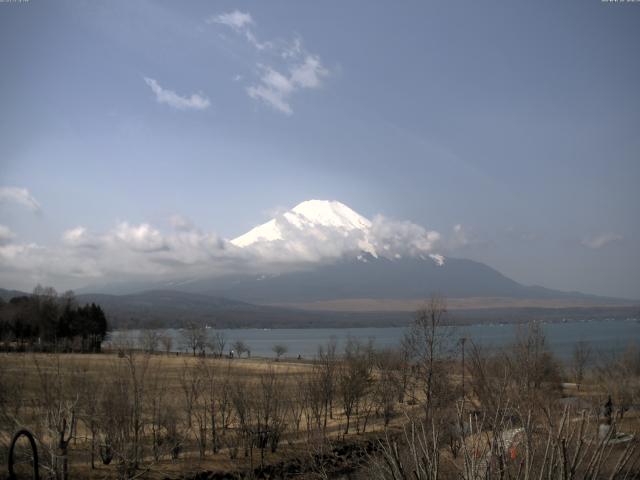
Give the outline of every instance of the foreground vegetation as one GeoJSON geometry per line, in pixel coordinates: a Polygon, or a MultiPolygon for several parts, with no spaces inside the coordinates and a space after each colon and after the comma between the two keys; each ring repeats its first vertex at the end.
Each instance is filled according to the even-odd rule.
{"type": "MultiPolygon", "coordinates": [[[[0,356],[0,463],[6,464],[8,446],[12,433],[23,426],[35,433],[40,449],[41,472],[52,478],[194,478],[198,472],[218,471],[249,478],[253,476],[331,478],[343,473],[383,479],[578,478],[640,478],[640,452],[637,447],[640,424],[640,353],[634,346],[617,356],[600,357],[585,344],[577,343],[572,364],[561,366],[548,351],[541,328],[534,323],[521,330],[512,346],[498,352],[483,351],[469,339],[451,339],[446,327],[446,306],[436,297],[418,313],[401,349],[377,351],[372,344],[348,339],[343,352],[338,352],[334,341],[322,347],[312,362],[293,362],[274,349],[277,359],[266,360],[199,355],[200,334],[184,335],[192,355],[158,354],[151,348],[139,349],[122,341],[112,353],[86,354],[11,353],[0,356]],[[358,451],[349,445],[365,445],[358,451]]],[[[22,448],[21,469],[30,466],[27,450],[22,448]]]]}

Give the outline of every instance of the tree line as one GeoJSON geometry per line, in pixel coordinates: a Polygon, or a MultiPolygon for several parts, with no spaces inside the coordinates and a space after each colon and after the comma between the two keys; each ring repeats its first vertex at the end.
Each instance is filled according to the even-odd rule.
{"type": "Polygon", "coordinates": [[[7,302],[0,300],[0,342],[7,350],[31,350],[65,352],[99,352],[108,332],[108,321],[102,308],[94,303],[81,306],[77,302],[73,292],[69,291],[59,296],[55,289],[38,285],[31,295],[14,297],[7,302]]]}

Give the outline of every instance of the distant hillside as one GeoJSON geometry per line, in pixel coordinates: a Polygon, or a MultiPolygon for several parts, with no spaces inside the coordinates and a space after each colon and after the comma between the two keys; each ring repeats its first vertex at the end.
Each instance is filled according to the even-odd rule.
{"type": "MultiPolygon", "coordinates": [[[[377,326],[390,326],[405,325],[412,316],[406,312],[356,313],[320,312],[256,305],[224,298],[171,290],[152,290],[128,295],[96,294],[80,294],[75,297],[79,304],[97,302],[104,310],[112,328],[179,328],[192,321],[220,328],[288,328],[377,326]]],[[[0,297],[7,300],[16,296],[30,295],[25,292],[0,288],[0,297]]]]}
{"type": "MultiPolygon", "coordinates": [[[[154,290],[129,295],[83,294],[76,296],[80,304],[95,302],[103,307],[112,328],[180,328],[190,321],[196,321],[219,328],[332,328],[374,326],[383,327],[408,325],[414,315],[414,310],[392,311],[318,311],[256,305],[226,298],[169,290],[154,290]]],[[[472,308],[453,302],[449,317],[452,322],[461,324],[480,323],[518,323],[534,320],[553,322],[568,320],[623,318],[640,318],[640,307],[636,305],[586,306],[558,307],[553,308],[512,306],[503,308],[472,308]]],[[[0,289],[0,297],[7,300],[14,296],[29,295],[24,292],[0,289]]]]}
{"type": "Polygon", "coordinates": [[[259,306],[226,298],[171,290],[153,290],[128,295],[82,294],[77,297],[79,302],[95,302],[102,306],[116,325],[131,327],[181,327],[189,320],[219,327],[238,327],[272,325],[289,325],[298,321],[304,324],[318,315],[305,312],[275,307],[259,306]]]}
{"type": "Polygon", "coordinates": [[[351,299],[424,299],[435,293],[451,298],[479,297],[547,300],[570,299],[597,304],[629,304],[634,302],[582,294],[578,292],[563,292],[536,286],[525,286],[510,279],[489,266],[472,260],[449,258],[441,265],[429,258],[405,258],[397,259],[375,258],[370,255],[362,254],[359,259],[350,259],[327,265],[318,266],[305,270],[268,276],[260,275],[209,278],[183,282],[175,287],[185,291],[218,295],[258,304],[295,304],[351,299]]]}
{"type": "Polygon", "coordinates": [[[6,302],[8,302],[11,298],[28,295],[30,294],[22,291],[5,289],[1,288],[0,289],[0,298],[6,302]]]}

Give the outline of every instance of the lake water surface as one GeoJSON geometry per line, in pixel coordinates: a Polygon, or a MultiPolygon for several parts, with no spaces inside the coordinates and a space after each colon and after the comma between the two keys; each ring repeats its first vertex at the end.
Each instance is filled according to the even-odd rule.
{"type": "MultiPolygon", "coordinates": [[[[227,351],[234,340],[241,340],[250,347],[252,357],[273,357],[272,347],[276,344],[284,344],[289,349],[286,356],[312,358],[316,353],[319,345],[325,345],[334,337],[338,343],[338,350],[341,351],[347,339],[351,337],[364,341],[371,339],[378,348],[398,346],[406,331],[405,327],[391,327],[387,328],[351,328],[283,329],[221,329],[227,340],[227,351]]],[[[635,319],[625,320],[605,320],[543,324],[549,349],[561,359],[570,360],[575,343],[582,340],[589,343],[594,352],[607,355],[622,351],[632,342],[640,343],[640,321],[635,319]]],[[[497,348],[503,347],[513,341],[518,325],[484,325],[454,327],[451,334],[452,342],[465,337],[483,346],[497,348]]],[[[173,351],[185,351],[182,332],[177,329],[169,329],[162,332],[173,337],[173,351]]],[[[135,341],[141,334],[140,330],[114,331],[110,337],[114,340],[121,335],[125,335],[135,341]]]]}

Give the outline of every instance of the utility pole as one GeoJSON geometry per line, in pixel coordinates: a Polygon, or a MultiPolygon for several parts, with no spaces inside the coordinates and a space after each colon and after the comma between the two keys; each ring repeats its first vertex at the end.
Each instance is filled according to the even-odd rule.
{"type": "Polygon", "coordinates": [[[461,337],[460,339],[462,355],[462,398],[464,402],[465,394],[465,349],[466,337],[461,337]]]}

